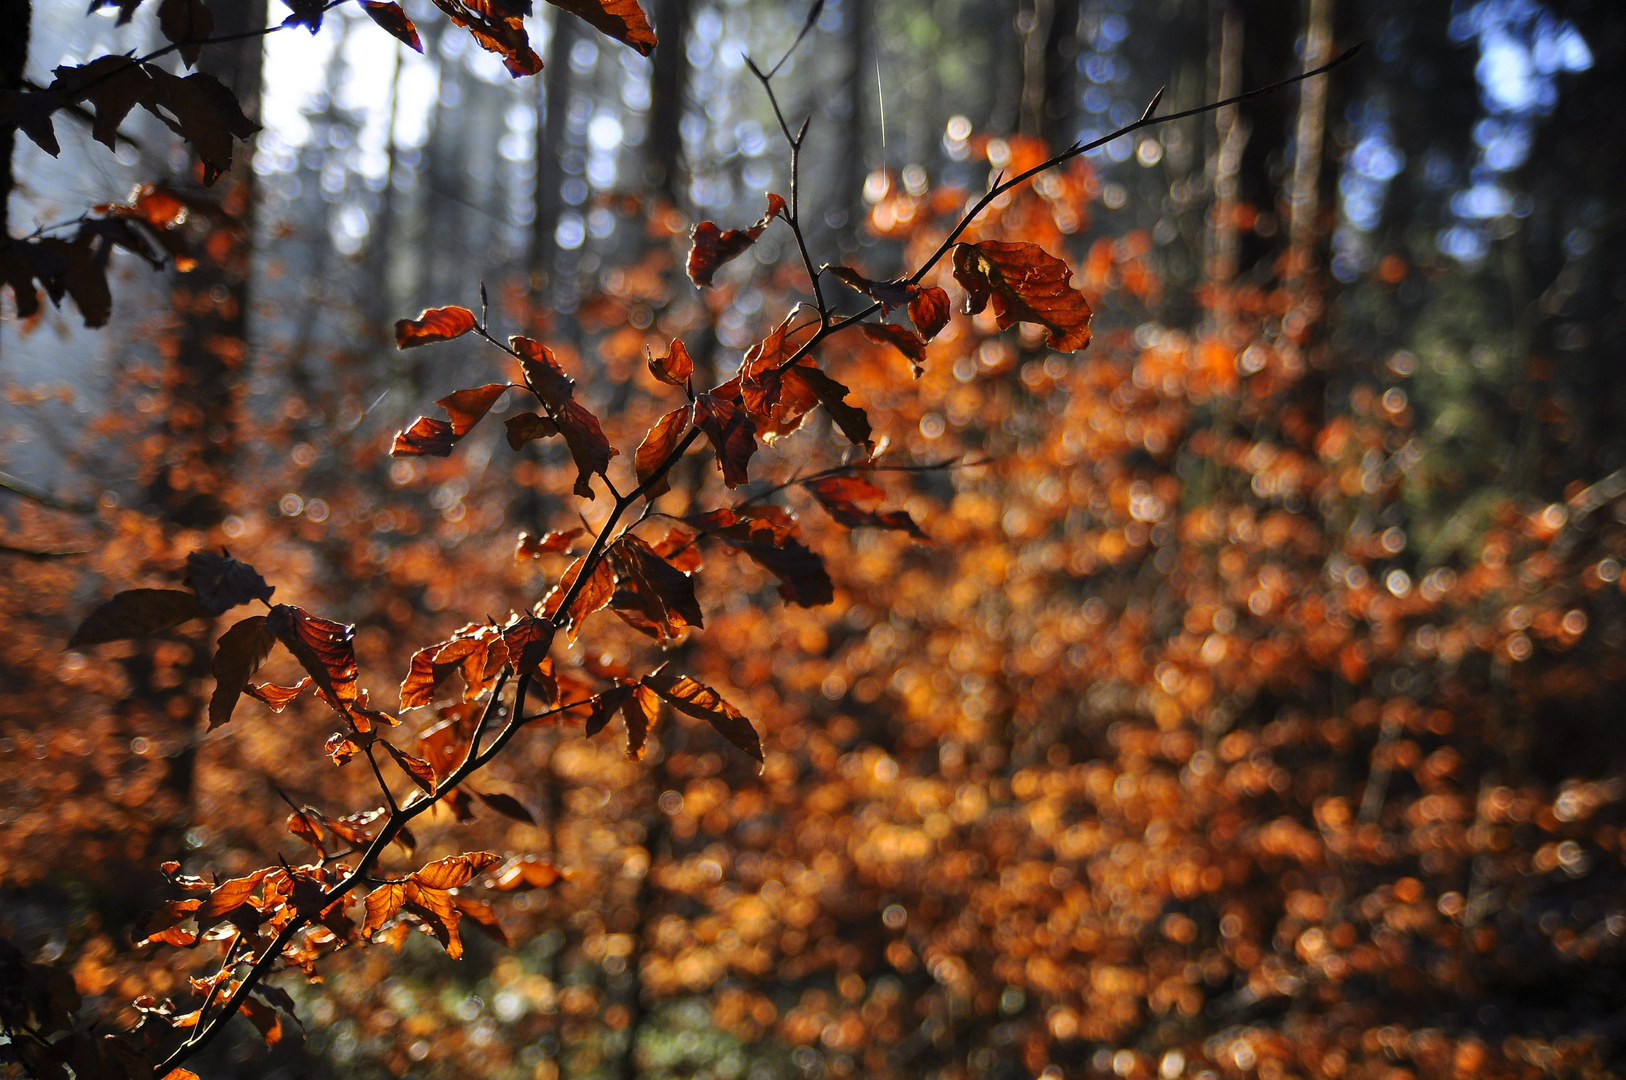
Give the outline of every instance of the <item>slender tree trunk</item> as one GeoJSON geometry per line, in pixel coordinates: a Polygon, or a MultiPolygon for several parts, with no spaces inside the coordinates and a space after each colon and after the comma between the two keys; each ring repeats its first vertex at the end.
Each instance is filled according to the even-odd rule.
{"type": "Polygon", "coordinates": [[[556,21],[545,65],[544,96],[540,103],[534,159],[536,182],[533,198],[535,210],[529,255],[529,299],[534,312],[542,311],[551,285],[557,247],[555,236],[563,206],[561,191],[564,175],[561,159],[565,146],[566,111],[571,87],[570,52],[579,35],[578,20],[561,11],[556,13],[556,21]]]}
{"type": "MultiPolygon", "coordinates": [[[[1239,175],[1242,156],[1249,134],[1247,123],[1239,116],[1239,107],[1232,105],[1215,112],[1215,150],[1209,164],[1213,195],[1208,234],[1207,278],[1216,291],[1212,331],[1223,337],[1230,327],[1231,290],[1239,268],[1240,242],[1235,220],[1239,197],[1239,175]]],[[[1220,99],[1236,95],[1241,83],[1243,27],[1241,15],[1231,4],[1222,4],[1218,13],[1217,48],[1212,92],[1220,99]]]]}
{"type": "Polygon", "coordinates": [[[1077,64],[1080,47],[1079,26],[1082,5],[1080,0],[1051,0],[1053,7],[1044,52],[1044,101],[1037,131],[1054,150],[1069,144],[1078,136],[1076,117],[1078,108],[1077,64]]]}
{"type": "Polygon", "coordinates": [[[654,56],[651,90],[650,124],[648,138],[648,180],[673,205],[682,205],[687,180],[681,131],[689,71],[686,49],[692,12],[692,0],[658,0],[655,7],[655,26],[659,40],[654,56]]]}
{"type": "MultiPolygon", "coordinates": [[[[1295,154],[1289,194],[1289,284],[1297,287],[1311,267],[1319,206],[1318,194],[1327,105],[1327,78],[1317,78],[1300,83],[1300,105],[1295,128],[1295,154]]],[[[1307,70],[1324,64],[1330,57],[1334,0],[1307,0],[1304,66],[1307,70]]]]}
{"type": "Polygon", "coordinates": [[[1055,12],[1055,0],[1024,0],[1017,18],[1017,27],[1022,49],[1022,85],[1020,99],[1018,128],[1021,134],[1037,136],[1043,132],[1047,86],[1046,71],[1046,48],[1055,12]]]}
{"type": "Polygon", "coordinates": [[[846,210],[846,220],[841,227],[843,250],[854,250],[862,233],[867,206],[863,196],[863,188],[869,169],[866,151],[870,134],[867,102],[876,89],[875,44],[871,30],[873,23],[872,0],[851,0],[848,16],[849,74],[846,91],[851,95],[850,117],[844,127],[840,179],[841,189],[836,204],[846,210]]]}

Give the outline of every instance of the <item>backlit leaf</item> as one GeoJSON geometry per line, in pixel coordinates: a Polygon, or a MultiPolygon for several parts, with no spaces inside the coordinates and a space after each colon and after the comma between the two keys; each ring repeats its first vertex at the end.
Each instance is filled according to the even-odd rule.
{"type": "Polygon", "coordinates": [[[908,314],[921,337],[929,341],[941,331],[950,317],[950,307],[948,295],[944,289],[934,286],[923,286],[918,288],[909,301],[908,314]]]}
{"type": "Polygon", "coordinates": [[[531,47],[524,26],[524,15],[529,5],[522,9],[515,5],[501,5],[511,9],[504,11],[494,10],[499,6],[486,0],[432,0],[435,4],[455,24],[466,29],[481,47],[500,56],[511,76],[534,75],[542,69],[542,61],[531,47]]]}
{"type": "Polygon", "coordinates": [[[539,558],[546,554],[567,554],[576,540],[586,534],[586,529],[578,528],[551,531],[537,538],[523,532],[519,536],[515,554],[516,561],[539,558]]]}
{"type": "Polygon", "coordinates": [[[1053,349],[1070,352],[1085,348],[1090,342],[1092,310],[1083,295],[1069,285],[1071,272],[1064,262],[1046,253],[1036,243],[983,241],[974,244],[958,243],[953,250],[953,270],[955,278],[967,291],[966,310],[969,315],[981,312],[991,299],[997,324],[1003,330],[1020,321],[1044,325],[1050,332],[1047,342],[1053,349]]]}
{"type": "Polygon", "coordinates": [[[754,728],[741,712],[728,703],[714,690],[686,676],[680,676],[658,671],[645,677],[641,682],[680,711],[707,722],[730,742],[760,763],[764,758],[759,738],[754,728]]]}
{"type": "Polygon", "coordinates": [[[511,945],[511,940],[491,906],[483,901],[474,898],[458,896],[454,898],[454,904],[463,917],[469,920],[480,930],[495,941],[505,946],[511,945]]]}
{"type": "Polygon", "coordinates": [[[502,858],[489,852],[474,852],[449,856],[427,865],[411,875],[411,879],[422,887],[439,890],[448,890],[465,885],[480,873],[502,862],[502,858]]]}
{"type": "MultiPolygon", "coordinates": [[[[770,444],[798,429],[809,411],[817,406],[818,400],[808,384],[792,377],[784,365],[796,350],[791,323],[788,318],[762,341],[752,346],[744,356],[738,377],[732,384],[738,386],[740,403],[754,426],[757,435],[770,444]]],[[[798,364],[810,367],[814,362],[811,356],[804,356],[798,364]]]]}
{"type": "Polygon", "coordinates": [[[365,897],[366,916],[361,931],[364,936],[370,937],[381,929],[385,923],[399,911],[405,900],[406,886],[402,883],[385,883],[374,890],[365,897]]]}
{"type": "Polygon", "coordinates": [[[607,35],[629,46],[642,55],[648,56],[657,44],[655,32],[636,0],[547,0],[551,4],[579,17],[607,35]]]}
{"type": "Polygon", "coordinates": [[[526,384],[546,406],[551,419],[567,442],[578,471],[575,494],[587,498],[595,497],[589,480],[592,474],[605,474],[611,459],[617,453],[604,436],[597,417],[574,399],[574,382],[562,369],[550,350],[534,340],[517,336],[510,339],[510,347],[519,355],[526,384]]]}
{"type": "Polygon", "coordinates": [[[421,54],[423,49],[419,34],[415,25],[398,3],[372,0],[361,0],[361,5],[366,14],[378,25],[400,41],[421,54]]]}
{"type": "Polygon", "coordinates": [[[659,357],[651,357],[648,361],[648,367],[652,375],[658,380],[673,386],[682,387],[686,386],[693,372],[693,363],[682,340],[674,338],[667,354],[659,357]]]}
{"type": "MultiPolygon", "coordinates": [[[[564,625],[570,640],[574,641],[584,619],[608,604],[614,592],[614,573],[607,560],[599,559],[588,580],[573,600],[564,625]]],[[[585,565],[587,557],[583,556],[574,561],[567,569],[559,582],[544,598],[538,614],[551,619],[585,565]]]]}
{"type": "Polygon", "coordinates": [[[656,554],[640,537],[629,533],[622,536],[609,550],[608,555],[617,579],[618,589],[613,605],[619,612],[626,607],[641,612],[663,641],[675,638],[687,627],[703,627],[703,616],[694,592],[693,579],[656,554]]]}
{"type": "Polygon", "coordinates": [[[906,511],[877,511],[863,508],[860,504],[878,502],[885,498],[884,490],[868,481],[857,477],[826,477],[820,479],[804,481],[803,485],[818,500],[837,522],[849,528],[868,527],[892,529],[902,531],[923,543],[931,543],[906,511]]]}
{"type": "Polygon", "coordinates": [[[826,410],[837,427],[852,444],[870,447],[872,430],[866,413],[860,408],[846,401],[847,387],[829,376],[817,367],[798,365],[787,370],[786,378],[803,383],[826,410]]]}
{"type": "Polygon", "coordinates": [[[425,761],[407,753],[386,740],[380,740],[380,744],[415,784],[428,794],[434,794],[436,787],[436,778],[434,769],[425,761]]]}
{"type": "Polygon", "coordinates": [[[694,402],[694,422],[705,433],[717,454],[726,486],[732,488],[749,481],[748,464],[756,449],[753,424],[743,411],[727,400],[707,394],[700,394],[694,402]]]}
{"type": "Polygon", "coordinates": [[[353,640],[355,627],[314,616],[300,607],[278,604],[271,610],[265,628],[287,647],[314,681],[325,701],[342,715],[348,715],[357,698],[357,670],[353,640]]]}
{"type": "Polygon", "coordinates": [[[920,377],[926,357],[925,341],[912,331],[901,325],[886,323],[864,323],[860,328],[868,339],[879,344],[890,345],[908,360],[916,378],[920,377]]]}
{"type": "Polygon", "coordinates": [[[769,193],[768,198],[768,210],[757,223],[745,229],[722,230],[712,221],[702,221],[691,229],[691,248],[687,258],[686,271],[696,286],[705,287],[711,284],[714,275],[721,266],[749,249],[763,233],[772,219],[785,213],[788,206],[780,195],[769,193]]]}
{"type": "Polygon", "coordinates": [[[512,449],[518,451],[529,442],[559,434],[559,427],[551,420],[532,412],[524,412],[511,417],[505,423],[508,443],[512,449]]]}
{"type": "Polygon", "coordinates": [[[68,641],[68,648],[74,648],[150,635],[207,615],[198,597],[192,592],[175,590],[135,589],[117,594],[91,612],[68,641]]]}
{"type": "Polygon", "coordinates": [[[395,335],[398,348],[406,349],[457,338],[471,331],[475,325],[475,318],[472,312],[465,308],[453,305],[444,307],[426,309],[415,319],[398,320],[395,325],[395,335]]]}
{"type": "Polygon", "coordinates": [[[646,498],[652,500],[670,489],[669,470],[663,472],[661,466],[666,463],[688,428],[691,406],[686,404],[660,418],[647,434],[635,453],[634,464],[639,483],[646,498]]]}
{"type": "Polygon", "coordinates": [[[484,883],[490,889],[503,892],[520,891],[549,887],[566,876],[552,863],[532,857],[511,858],[484,883]]]}
{"type": "Polygon", "coordinates": [[[268,705],[274,713],[281,713],[313,680],[307,675],[296,685],[288,687],[268,683],[247,685],[244,692],[268,705]]]}

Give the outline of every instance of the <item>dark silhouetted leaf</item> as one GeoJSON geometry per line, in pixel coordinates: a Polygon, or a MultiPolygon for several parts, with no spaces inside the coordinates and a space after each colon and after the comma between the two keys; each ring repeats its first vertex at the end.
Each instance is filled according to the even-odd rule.
{"type": "Polygon", "coordinates": [[[701,393],[694,403],[694,423],[705,433],[717,454],[726,486],[733,488],[749,481],[748,468],[750,459],[756,450],[753,424],[743,411],[725,399],[701,393]]]}
{"type": "Polygon", "coordinates": [[[185,65],[190,68],[195,64],[202,50],[202,43],[214,32],[215,22],[212,12],[199,0],[164,0],[159,9],[159,27],[166,40],[179,46],[178,51],[185,65]]]}
{"type": "Polygon", "coordinates": [[[470,332],[475,326],[474,314],[466,308],[455,306],[425,309],[416,319],[396,321],[395,334],[398,348],[403,349],[454,339],[470,332]]]}
{"type": "Polygon", "coordinates": [[[878,502],[885,498],[884,490],[868,481],[857,477],[826,477],[820,479],[804,481],[803,485],[820,502],[836,521],[849,528],[868,527],[892,529],[902,531],[923,543],[931,543],[906,511],[877,511],[863,508],[860,504],[878,502]]]}
{"type": "Polygon", "coordinates": [[[584,736],[591,737],[602,731],[625,700],[631,695],[632,685],[618,683],[590,699],[589,705],[590,711],[584,727],[584,736]]]}
{"type": "Polygon", "coordinates": [[[236,96],[214,76],[204,72],[196,72],[183,78],[152,65],[146,65],[145,70],[154,85],[156,103],[173,116],[174,121],[148,106],[168,126],[190,144],[204,167],[204,183],[209,186],[232,167],[234,140],[247,140],[259,131],[259,126],[246,117],[236,96]]]}
{"type": "Polygon", "coordinates": [[[0,123],[9,123],[21,130],[39,147],[53,157],[60,155],[60,146],[54,130],[53,114],[65,104],[57,95],[47,92],[19,89],[0,91],[0,123]]]}
{"type": "Polygon", "coordinates": [[[693,370],[693,363],[683,342],[679,339],[674,339],[667,354],[659,357],[651,357],[648,361],[648,367],[653,376],[659,381],[678,387],[686,386],[693,370]]]}
{"type": "Polygon", "coordinates": [[[69,640],[68,647],[74,648],[149,635],[207,615],[195,593],[175,590],[136,589],[117,594],[91,612],[69,640]]]}
{"type": "Polygon", "coordinates": [[[1083,295],[1069,285],[1071,273],[1066,264],[1032,243],[984,241],[973,244],[956,244],[953,250],[953,270],[955,278],[967,291],[966,310],[969,315],[981,312],[992,298],[997,325],[1003,330],[1020,321],[1044,325],[1050,332],[1047,342],[1053,349],[1070,352],[1085,348],[1090,341],[1092,312],[1083,295]]]}
{"type": "Polygon", "coordinates": [[[205,551],[197,551],[188,555],[184,584],[195,592],[204,611],[210,615],[219,615],[235,606],[257,599],[268,604],[275,590],[252,566],[231,557],[223,551],[218,554],[205,551]]]}
{"type": "Polygon", "coordinates": [[[910,297],[917,291],[917,287],[904,280],[878,281],[870,280],[847,266],[833,266],[828,271],[851,288],[870,297],[882,304],[884,310],[902,306],[909,302],[910,297]]]}
{"type": "Polygon", "coordinates": [[[304,26],[314,35],[320,30],[326,6],[323,0],[281,0],[293,13],[283,20],[283,26],[304,26]]]}
{"type": "Polygon", "coordinates": [[[607,441],[595,416],[573,398],[574,382],[561,368],[549,349],[534,340],[522,337],[512,337],[509,345],[520,357],[526,384],[546,406],[551,420],[555,423],[566,441],[578,470],[575,494],[593,499],[590,476],[595,473],[604,475],[611,459],[617,452],[607,441]]]}
{"type": "Polygon", "coordinates": [[[792,530],[793,520],[781,508],[757,508],[765,516],[748,516],[727,509],[684,519],[687,523],[749,557],[780,580],[778,592],[786,600],[804,607],[818,606],[833,601],[833,585],[819,557],[795,539],[792,530]]]}
{"type": "Polygon", "coordinates": [[[216,680],[216,686],[209,703],[209,730],[213,729],[229,721],[248,680],[264,661],[275,643],[275,638],[265,631],[266,617],[256,615],[244,619],[234,625],[220,637],[210,670],[216,680]]]}
{"type": "Polygon", "coordinates": [[[763,233],[773,218],[784,214],[787,208],[785,201],[780,195],[769,193],[768,198],[768,210],[757,223],[745,229],[723,231],[712,221],[702,221],[691,229],[691,246],[686,265],[688,275],[697,287],[705,287],[711,284],[714,275],[721,266],[749,249],[763,233]]]}
{"type": "Polygon", "coordinates": [[[315,683],[325,701],[335,710],[348,717],[357,699],[357,671],[353,640],[355,627],[318,617],[296,606],[276,605],[269,614],[266,629],[289,649],[315,683]]]}
{"type": "Polygon", "coordinates": [[[513,796],[501,793],[487,793],[473,792],[474,796],[491,809],[507,817],[530,824],[535,825],[535,817],[513,796]]]}
{"type": "Polygon", "coordinates": [[[607,35],[629,46],[642,55],[647,56],[653,51],[657,43],[655,32],[636,0],[547,0],[553,5],[579,17],[607,35]]]}
{"type": "Polygon", "coordinates": [[[637,477],[646,498],[652,500],[670,490],[669,471],[662,468],[681,440],[689,424],[691,406],[685,405],[666,414],[651,428],[636,451],[634,460],[637,477]]]}
{"type": "Polygon", "coordinates": [[[658,671],[645,677],[641,683],[658,694],[680,711],[707,722],[730,742],[760,763],[764,758],[759,738],[754,728],[741,712],[728,703],[714,690],[688,677],[658,671]]]}
{"type": "Polygon", "coordinates": [[[156,90],[144,67],[128,56],[104,55],[78,67],[57,67],[49,92],[64,101],[86,101],[96,110],[91,136],[109,149],[114,149],[119,127],[132,109],[139,105],[152,109],[156,102],[156,90]]]}
{"type": "Polygon", "coordinates": [[[816,367],[797,365],[787,370],[786,378],[804,383],[830,415],[836,426],[850,442],[856,445],[871,446],[872,429],[865,412],[844,400],[849,391],[845,385],[835,380],[816,367]]]}
{"type": "Polygon", "coordinates": [[[376,2],[376,0],[361,0],[361,6],[368,16],[378,25],[407,46],[421,54],[423,49],[417,28],[398,3],[390,2],[376,2]]]}
{"type": "Polygon", "coordinates": [[[879,344],[890,345],[907,359],[916,378],[920,377],[926,357],[925,341],[912,331],[901,325],[885,323],[867,323],[861,325],[861,330],[868,339],[879,344]]]}

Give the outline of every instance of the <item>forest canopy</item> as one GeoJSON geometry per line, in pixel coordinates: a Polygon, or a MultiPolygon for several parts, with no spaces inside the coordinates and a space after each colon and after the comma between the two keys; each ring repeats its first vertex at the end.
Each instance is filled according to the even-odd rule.
{"type": "Polygon", "coordinates": [[[1043,1080],[1595,1080],[1621,1071],[1626,799],[1626,475],[1620,101],[1626,14],[1596,0],[1317,0],[1262,6],[1215,0],[399,0],[0,0],[0,612],[0,1076],[124,1080],[233,1076],[1043,1080]]]}

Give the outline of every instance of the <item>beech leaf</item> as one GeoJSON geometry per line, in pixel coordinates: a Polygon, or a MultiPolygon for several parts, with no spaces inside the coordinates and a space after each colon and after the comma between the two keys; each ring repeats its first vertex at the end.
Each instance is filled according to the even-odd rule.
{"type": "Polygon", "coordinates": [[[151,589],[136,589],[119,593],[93,610],[80,625],[68,642],[68,647],[72,648],[146,636],[165,630],[208,614],[197,595],[187,591],[151,589]]]}
{"type": "Polygon", "coordinates": [[[453,305],[444,307],[426,309],[415,319],[402,319],[395,323],[395,334],[397,347],[403,350],[437,342],[452,340],[470,332],[475,326],[475,318],[472,312],[465,308],[453,305]]]}

